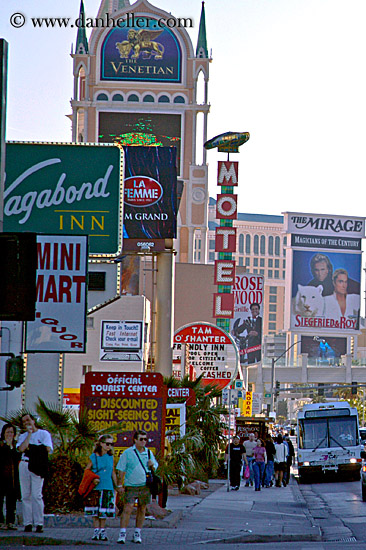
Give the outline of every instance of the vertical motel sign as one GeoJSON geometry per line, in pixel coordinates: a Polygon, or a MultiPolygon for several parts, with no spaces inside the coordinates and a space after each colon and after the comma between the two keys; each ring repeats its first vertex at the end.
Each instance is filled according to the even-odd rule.
{"type": "Polygon", "coordinates": [[[219,327],[229,331],[229,321],[234,315],[234,295],[232,291],[232,287],[235,282],[235,261],[231,256],[236,250],[236,228],[233,227],[233,220],[237,218],[237,196],[233,192],[233,188],[238,185],[238,162],[224,161],[218,161],[218,183],[221,187],[221,193],[217,195],[216,212],[216,218],[220,220],[220,226],[216,228],[215,241],[215,251],[219,253],[219,259],[215,261],[214,282],[218,287],[218,292],[214,294],[214,307],[213,315],[217,320],[216,322],[219,327]]]}

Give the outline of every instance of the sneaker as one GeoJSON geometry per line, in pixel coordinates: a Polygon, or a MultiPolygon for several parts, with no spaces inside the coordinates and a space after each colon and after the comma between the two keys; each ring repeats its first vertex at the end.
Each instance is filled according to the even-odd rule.
{"type": "Polygon", "coordinates": [[[17,530],[17,528],[14,524],[10,523],[8,524],[7,525],[7,529],[10,530],[17,530]]]}
{"type": "Polygon", "coordinates": [[[134,543],[142,543],[141,535],[138,533],[134,533],[133,540],[134,543]]]}
{"type": "Polygon", "coordinates": [[[249,482],[246,482],[245,485],[245,487],[249,487],[249,482]]]}
{"type": "Polygon", "coordinates": [[[7,528],[6,524],[4,523],[0,523],[0,530],[6,530],[7,528]]]}
{"type": "Polygon", "coordinates": [[[105,532],[100,532],[99,536],[99,540],[102,541],[108,541],[108,538],[105,532]]]}
{"type": "Polygon", "coordinates": [[[120,533],[119,537],[117,541],[117,543],[121,544],[125,544],[126,542],[126,532],[122,532],[124,533],[120,533]]]}
{"type": "Polygon", "coordinates": [[[38,533],[43,533],[43,526],[41,525],[37,525],[36,528],[35,532],[38,533]]]}
{"type": "Polygon", "coordinates": [[[98,541],[99,539],[99,534],[94,534],[91,539],[93,541],[98,541]]]}
{"type": "Polygon", "coordinates": [[[28,525],[26,525],[24,529],[24,532],[32,532],[32,525],[30,524],[28,525]]]}
{"type": "Polygon", "coordinates": [[[239,486],[236,486],[235,489],[235,491],[239,491],[239,486]]]}

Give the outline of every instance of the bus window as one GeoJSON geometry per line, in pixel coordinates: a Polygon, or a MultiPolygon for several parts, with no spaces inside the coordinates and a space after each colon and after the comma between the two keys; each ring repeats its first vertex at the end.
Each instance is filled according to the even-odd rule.
{"type": "Polygon", "coordinates": [[[348,417],[346,418],[337,417],[328,419],[329,425],[329,431],[330,447],[354,446],[358,445],[357,430],[357,423],[355,417],[348,417]]]}
{"type": "Polygon", "coordinates": [[[301,420],[299,424],[300,431],[299,434],[299,447],[305,449],[324,448],[328,446],[327,419],[323,418],[315,419],[311,419],[301,420]]]}

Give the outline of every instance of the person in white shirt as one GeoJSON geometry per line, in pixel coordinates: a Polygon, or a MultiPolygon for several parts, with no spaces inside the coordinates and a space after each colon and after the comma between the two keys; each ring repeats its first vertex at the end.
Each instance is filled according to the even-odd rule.
{"type": "MultiPolygon", "coordinates": [[[[52,452],[53,448],[52,439],[49,432],[38,428],[32,415],[27,413],[22,416],[22,421],[25,432],[18,437],[17,449],[23,454],[19,466],[19,473],[22,501],[24,532],[31,532],[34,524],[38,533],[43,532],[44,514],[44,505],[42,491],[44,481],[43,477],[29,470],[29,463],[31,452],[40,452],[40,456],[52,452]]],[[[39,459],[39,463],[43,462],[39,459]]]]}
{"type": "MultiPolygon", "coordinates": [[[[283,481],[283,477],[284,473],[287,469],[287,461],[288,449],[284,442],[283,443],[283,438],[281,434],[277,436],[277,442],[275,443],[275,447],[276,453],[274,459],[274,466],[276,483],[276,487],[281,487],[283,481]]],[[[284,483],[283,486],[287,486],[284,483]]]]}
{"type": "Polygon", "coordinates": [[[360,296],[357,294],[347,294],[348,284],[348,274],[346,270],[340,268],[335,270],[333,276],[334,293],[324,298],[325,308],[325,317],[338,320],[342,317],[350,318],[354,317],[358,317],[359,312],[360,296]]]}

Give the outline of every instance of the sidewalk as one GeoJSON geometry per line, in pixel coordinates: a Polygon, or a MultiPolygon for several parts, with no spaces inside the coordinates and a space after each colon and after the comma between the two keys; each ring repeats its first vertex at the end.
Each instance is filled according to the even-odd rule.
{"type": "MultiPolygon", "coordinates": [[[[296,482],[293,478],[286,488],[274,487],[255,492],[253,488],[241,487],[239,491],[228,491],[222,480],[214,480],[210,482],[210,489],[219,486],[216,491],[198,496],[180,495],[168,497],[168,507],[173,512],[163,520],[147,520],[143,532],[143,543],[152,544],[170,544],[174,546],[197,542],[230,542],[311,541],[321,540],[319,528],[314,524],[299,490],[296,482]]],[[[83,517],[69,516],[59,516],[59,519],[46,518],[44,534],[24,533],[20,529],[16,532],[0,531],[0,547],[16,543],[38,545],[67,543],[76,544],[90,543],[93,529],[87,526],[83,517]]],[[[117,540],[119,520],[112,520],[108,529],[109,545],[117,540]]],[[[95,542],[99,546],[107,543],[95,542]]]]}

